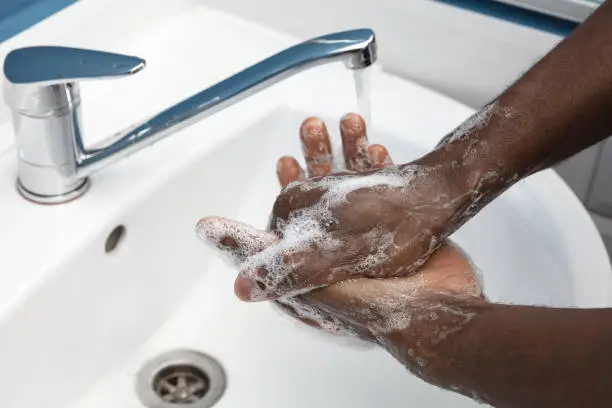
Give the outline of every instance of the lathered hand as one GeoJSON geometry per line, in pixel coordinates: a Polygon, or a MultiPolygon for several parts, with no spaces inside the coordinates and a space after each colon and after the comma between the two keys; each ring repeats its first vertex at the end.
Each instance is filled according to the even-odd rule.
{"type": "MultiPolygon", "coordinates": [[[[293,297],[286,296],[276,300],[276,304],[288,314],[308,324],[332,333],[353,335],[388,348],[411,370],[425,378],[429,375],[424,367],[432,356],[429,351],[431,343],[457,329],[469,320],[470,315],[462,311],[461,304],[484,302],[473,268],[461,252],[451,245],[443,244],[422,267],[419,272],[410,276],[385,279],[358,279],[346,280],[293,297]],[[433,320],[444,321],[445,325],[431,325],[433,320]]],[[[279,245],[282,239],[273,232],[257,230],[247,225],[220,218],[208,217],[199,223],[199,234],[223,251],[241,267],[253,257],[279,245]]],[[[393,164],[387,150],[381,145],[368,146],[362,119],[356,115],[347,115],[341,124],[344,147],[344,157],[347,167],[354,169],[391,168],[393,164]]],[[[329,139],[325,126],[318,118],[308,118],[300,129],[308,176],[327,176],[332,172],[333,162],[329,139]]],[[[282,187],[305,180],[305,173],[294,157],[284,157],[278,160],[278,177],[282,187]]],[[[324,269],[314,271],[321,278],[330,272],[324,269]]],[[[363,276],[376,276],[374,272],[364,269],[363,276]]],[[[241,277],[236,288],[240,294],[241,277]]]]}
{"type": "MultiPolygon", "coordinates": [[[[456,213],[456,206],[462,202],[464,188],[454,182],[453,164],[433,166],[417,162],[400,166],[393,165],[385,148],[378,145],[368,146],[364,119],[353,113],[344,117],[340,125],[347,172],[331,174],[334,160],[325,123],[316,118],[308,118],[299,129],[307,165],[307,179],[294,158],[284,157],[278,163],[279,178],[284,187],[274,204],[269,229],[279,240],[241,260],[241,272],[236,282],[236,294],[244,300],[257,301],[297,294],[333,283],[362,277],[379,278],[408,276],[420,268],[434,251],[441,246],[456,213]]],[[[218,228],[209,228],[216,218],[203,218],[199,224],[201,235],[210,239],[218,246],[243,240],[230,229],[220,234],[218,228]]]]}

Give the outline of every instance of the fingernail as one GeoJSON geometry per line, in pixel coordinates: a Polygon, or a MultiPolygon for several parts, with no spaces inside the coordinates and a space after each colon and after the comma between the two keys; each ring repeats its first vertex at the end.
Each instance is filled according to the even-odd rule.
{"type": "Polygon", "coordinates": [[[243,301],[250,302],[268,300],[268,295],[267,297],[265,287],[264,285],[246,277],[239,275],[235,281],[234,288],[235,293],[239,299],[243,301]]]}
{"type": "Polygon", "coordinates": [[[342,118],[340,123],[341,129],[345,131],[354,132],[355,134],[364,135],[367,133],[365,132],[366,126],[365,121],[358,113],[346,113],[342,118]]]}
{"type": "Polygon", "coordinates": [[[379,162],[383,162],[387,155],[385,150],[377,145],[373,145],[369,147],[369,151],[370,155],[374,161],[379,162]]]}
{"type": "Polygon", "coordinates": [[[348,112],[342,116],[341,121],[352,120],[362,120],[361,116],[357,113],[353,112],[348,112]]]}
{"type": "Polygon", "coordinates": [[[279,159],[277,163],[277,174],[279,181],[283,187],[294,181],[300,180],[304,178],[303,170],[295,158],[288,156],[284,156],[279,159]]]}
{"type": "Polygon", "coordinates": [[[381,167],[393,164],[392,163],[389,154],[385,147],[381,145],[375,144],[368,147],[368,153],[372,162],[376,167],[381,167]]]}
{"type": "Polygon", "coordinates": [[[324,122],[320,119],[316,117],[310,117],[303,121],[300,130],[300,136],[303,142],[307,139],[315,140],[319,141],[323,141],[327,138],[326,131],[324,122]]]}
{"type": "Polygon", "coordinates": [[[291,173],[294,177],[298,177],[301,170],[299,164],[295,158],[290,156],[284,156],[279,158],[277,164],[277,172],[284,172],[291,173]]]}

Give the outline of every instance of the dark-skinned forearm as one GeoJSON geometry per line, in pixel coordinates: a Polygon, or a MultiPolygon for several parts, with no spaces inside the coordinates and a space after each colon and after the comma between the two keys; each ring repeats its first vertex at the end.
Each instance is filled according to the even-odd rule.
{"type": "Polygon", "coordinates": [[[467,188],[480,188],[488,194],[500,193],[521,178],[561,161],[602,140],[612,134],[612,36],[612,1],[607,1],[585,22],[535,65],[497,99],[486,107],[482,112],[489,112],[474,122],[478,125],[469,127],[464,137],[449,136],[449,143],[426,156],[420,162],[425,165],[446,162],[459,163],[462,167],[458,174],[472,179],[467,188]]]}
{"type": "Polygon", "coordinates": [[[442,189],[448,198],[446,221],[432,230],[440,241],[454,232],[490,202],[521,179],[575,154],[612,134],[612,0],[605,3],[584,23],[534,66],[497,99],[445,138],[436,149],[409,165],[420,165],[431,169],[438,185],[445,185],[442,189]]]}
{"type": "Polygon", "coordinates": [[[607,1],[592,16],[530,70],[498,99],[500,106],[505,107],[509,117],[503,136],[498,138],[491,134],[486,139],[499,140],[506,148],[508,159],[503,162],[519,173],[530,168],[536,169],[552,165],[598,142],[612,134],[612,113],[610,109],[612,102],[612,2],[607,1]],[[519,137],[513,137],[512,127],[520,129],[519,137]]]}
{"type": "MultiPolygon", "coordinates": [[[[560,407],[612,407],[612,346],[612,309],[562,309],[499,305],[485,303],[465,307],[462,312],[474,314],[460,329],[441,340],[435,333],[445,324],[443,316],[439,322],[431,322],[420,332],[419,347],[413,347],[429,363],[424,368],[426,379],[434,384],[480,399],[497,407],[527,408],[560,407]]],[[[410,360],[406,352],[406,344],[415,344],[415,340],[395,335],[393,339],[396,357],[410,360]]]]}

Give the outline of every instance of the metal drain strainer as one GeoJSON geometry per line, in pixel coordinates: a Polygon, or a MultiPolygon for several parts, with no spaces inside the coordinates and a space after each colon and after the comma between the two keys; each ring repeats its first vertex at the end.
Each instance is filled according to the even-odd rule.
{"type": "Polygon", "coordinates": [[[149,408],[208,408],[213,406],[222,396],[226,386],[226,382],[224,370],[216,360],[202,353],[188,350],[175,350],[160,355],[146,363],[138,373],[136,383],[136,391],[143,405],[149,408]]]}

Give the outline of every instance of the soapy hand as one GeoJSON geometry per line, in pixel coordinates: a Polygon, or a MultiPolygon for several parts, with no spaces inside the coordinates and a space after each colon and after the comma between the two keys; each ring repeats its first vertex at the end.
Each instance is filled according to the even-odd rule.
{"type": "Polygon", "coordinates": [[[456,213],[456,203],[462,198],[463,188],[452,180],[453,164],[433,165],[417,162],[400,166],[393,166],[385,148],[378,145],[369,146],[364,121],[358,114],[347,114],[340,123],[345,164],[348,172],[330,174],[334,165],[329,138],[325,124],[318,118],[308,118],[301,126],[300,135],[306,160],[308,179],[294,158],[286,157],[278,161],[278,173],[283,188],[274,205],[269,227],[277,239],[273,243],[268,239],[265,249],[244,236],[244,231],[235,228],[222,231],[210,226],[220,221],[213,218],[203,219],[199,225],[200,233],[221,248],[238,243],[249,250],[239,254],[242,268],[235,287],[237,295],[247,301],[269,300],[297,294],[345,280],[363,277],[382,278],[408,276],[418,270],[443,241],[456,213]]]}
{"type": "MultiPolygon", "coordinates": [[[[358,279],[346,280],[293,297],[285,296],[275,302],[286,313],[310,325],[332,333],[353,335],[382,345],[401,354],[396,356],[411,370],[424,377],[423,363],[429,358],[428,345],[469,320],[469,314],[463,313],[460,305],[466,302],[479,302],[483,300],[482,292],[469,261],[452,245],[445,243],[431,257],[415,275],[385,279],[358,279]],[[427,324],[436,319],[445,324],[427,324]]],[[[237,267],[241,267],[252,257],[278,245],[281,240],[274,232],[258,230],[247,225],[217,217],[207,217],[200,221],[197,228],[200,236],[230,256],[237,267]]],[[[324,126],[318,119],[310,118],[304,122],[301,133],[308,173],[323,176],[330,174],[333,168],[328,136],[324,126]],[[323,160],[318,159],[321,149],[327,153],[323,160]]],[[[358,167],[377,168],[387,168],[394,165],[385,147],[379,145],[367,146],[364,133],[358,133],[362,151],[358,167]]],[[[295,158],[285,156],[278,161],[278,177],[282,187],[305,178],[305,174],[295,158]]],[[[353,120],[362,121],[359,116],[347,116],[342,123],[345,159],[348,166],[355,157],[350,148],[354,139],[347,137],[346,122],[353,120]]],[[[322,276],[327,271],[318,271],[322,276]]]]}

